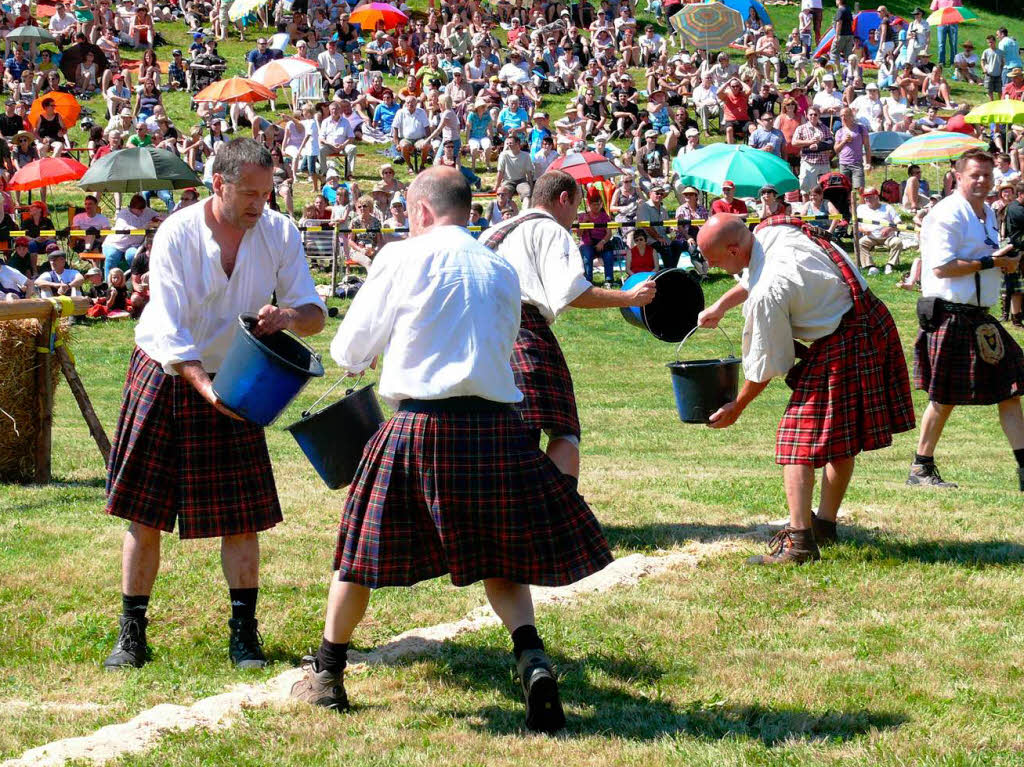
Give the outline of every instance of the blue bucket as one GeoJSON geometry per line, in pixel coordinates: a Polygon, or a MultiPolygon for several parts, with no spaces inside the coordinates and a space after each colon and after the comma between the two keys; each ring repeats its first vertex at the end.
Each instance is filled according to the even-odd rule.
{"type": "Polygon", "coordinates": [[[258,321],[256,314],[241,314],[235,336],[224,360],[213,381],[214,391],[225,406],[249,420],[262,426],[270,425],[301,391],[312,377],[320,377],[325,374],[321,361],[311,348],[292,334],[282,331],[258,338],[251,333],[258,321]]]}
{"type": "MultiPolygon", "coordinates": [[[[673,390],[678,414],[681,422],[707,424],[711,415],[724,405],[735,400],[738,394],[740,359],[732,355],[726,358],[671,362],[667,366],[671,370],[673,390]]],[[[684,340],[692,334],[693,330],[684,340]]]]}
{"type": "Polygon", "coordinates": [[[630,290],[649,280],[655,280],[656,294],[654,300],[645,307],[624,307],[619,310],[629,323],[647,330],[659,340],[675,343],[681,341],[697,324],[697,316],[704,308],[704,295],[695,275],[687,270],[677,268],[654,272],[641,272],[628,277],[622,287],[623,292],[630,290]]]}

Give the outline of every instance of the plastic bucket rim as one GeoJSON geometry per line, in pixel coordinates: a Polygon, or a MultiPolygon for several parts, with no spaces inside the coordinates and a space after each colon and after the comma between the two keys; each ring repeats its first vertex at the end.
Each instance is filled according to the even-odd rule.
{"type": "Polygon", "coordinates": [[[326,373],[321,360],[314,349],[293,333],[286,330],[279,331],[298,343],[309,351],[311,362],[315,362],[317,369],[302,368],[281,356],[265,344],[261,342],[259,338],[254,335],[246,324],[246,320],[258,321],[258,315],[251,313],[243,313],[238,315],[238,321],[248,340],[257,344],[261,352],[293,372],[304,374],[308,378],[321,377],[326,373]]]}
{"type": "Polygon", "coordinates": [[[307,411],[303,411],[300,418],[287,426],[283,428],[293,434],[293,428],[301,426],[307,423],[344,400],[350,396],[372,389],[374,385],[371,383],[361,387],[347,390],[343,397],[333,402],[328,404],[313,412],[307,411]]]}
{"type": "Polygon", "coordinates": [[[734,356],[724,358],[712,358],[701,360],[677,361],[666,363],[666,366],[671,370],[681,370],[689,368],[706,367],[713,367],[717,366],[721,367],[741,364],[742,359],[734,356]]]}

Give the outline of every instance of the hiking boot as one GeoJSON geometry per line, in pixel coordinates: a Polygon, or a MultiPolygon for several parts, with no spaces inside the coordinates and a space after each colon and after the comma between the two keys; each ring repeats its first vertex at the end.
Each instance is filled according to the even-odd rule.
{"type": "Polygon", "coordinates": [[[317,657],[313,656],[305,656],[302,660],[305,676],[293,685],[290,692],[290,697],[310,704],[336,711],[348,710],[349,706],[343,680],[344,672],[334,673],[319,670],[317,657]]]}
{"type": "Polygon", "coordinates": [[[773,536],[768,545],[768,554],[753,556],[747,559],[748,564],[759,565],[802,564],[809,561],[816,561],[820,559],[820,554],[812,528],[800,530],[795,529],[787,525],[773,536]]]}
{"type": "Polygon", "coordinates": [[[925,464],[912,463],[906,485],[927,486],[938,488],[956,488],[959,486],[955,483],[943,481],[934,462],[925,464]]]}
{"type": "Polygon", "coordinates": [[[119,619],[120,632],[117,641],[113,650],[103,663],[103,667],[109,671],[114,671],[127,668],[140,668],[146,663],[148,651],[146,636],[146,630],[149,620],[143,616],[138,618],[121,615],[119,619]]]}
{"type": "Polygon", "coordinates": [[[836,521],[830,521],[819,517],[816,513],[812,515],[812,528],[814,535],[815,542],[819,547],[823,547],[835,545],[839,543],[836,521]]]}
{"type": "Polygon", "coordinates": [[[524,650],[518,661],[517,666],[526,705],[526,725],[529,730],[550,733],[556,732],[565,727],[565,717],[561,703],[556,679],[550,661],[542,650],[524,650]]]}
{"type": "Polygon", "coordinates": [[[229,655],[233,665],[240,669],[255,668],[263,668],[268,664],[262,649],[262,639],[258,631],[258,620],[245,618],[247,619],[229,619],[230,636],[229,643],[229,655]]]}

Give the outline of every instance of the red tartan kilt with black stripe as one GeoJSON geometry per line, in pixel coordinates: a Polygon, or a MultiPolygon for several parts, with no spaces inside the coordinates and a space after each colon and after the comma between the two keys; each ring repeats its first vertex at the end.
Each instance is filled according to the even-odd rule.
{"type": "Polygon", "coordinates": [[[533,444],[519,416],[510,407],[497,412],[421,413],[398,411],[368,442],[343,510],[334,563],[340,579],[369,587],[404,586],[449,573],[453,583],[459,587],[486,578],[504,578],[520,583],[547,586],[564,586],[604,568],[613,558],[596,517],[565,475],[533,444]]]}
{"type": "Polygon", "coordinates": [[[273,527],[283,519],[262,427],[232,419],[218,412],[183,378],[166,374],[160,365],[137,347],[131,357],[108,467],[106,513],[167,532],[173,531],[177,520],[180,538],[202,538],[256,532],[273,527]]]}
{"type": "Polygon", "coordinates": [[[512,353],[511,364],[517,386],[525,397],[516,407],[522,419],[530,429],[546,431],[551,436],[581,436],[581,431],[571,375],[559,344],[546,320],[535,306],[523,303],[522,307],[521,326],[512,353]]]}
{"type": "Polygon", "coordinates": [[[905,358],[894,321],[885,305],[867,290],[864,295],[867,310],[859,315],[852,308],[832,334],[811,344],[805,358],[791,370],[786,379],[793,391],[777,432],[776,463],[809,465],[815,467],[891,445],[892,435],[913,429],[915,425],[914,409],[905,358]]]}

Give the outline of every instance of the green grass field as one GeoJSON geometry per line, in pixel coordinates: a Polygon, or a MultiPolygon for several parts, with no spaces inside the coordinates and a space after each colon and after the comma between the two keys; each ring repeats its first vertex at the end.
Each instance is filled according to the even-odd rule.
{"type": "MultiPolygon", "coordinates": [[[[892,448],[862,456],[844,507],[843,544],[809,567],[780,570],[746,569],[743,559],[763,546],[755,531],[786,514],[780,469],[773,462],[774,431],[789,391],[775,381],[732,429],[721,432],[678,422],[666,363],[676,359],[676,349],[625,323],[616,311],[570,311],[555,327],[573,373],[584,430],[582,487],[618,556],[693,550],[703,555],[697,568],[680,567],[624,588],[540,610],[539,626],[560,669],[569,725],[560,738],[526,736],[507,636],[497,628],[466,634],[430,655],[353,674],[346,685],[356,709],[344,716],[293,706],[250,709],[230,729],[169,734],[148,751],[123,757],[122,764],[183,765],[528,765],[1021,765],[1024,761],[1022,682],[1024,525],[1013,462],[993,408],[956,411],[936,456],[947,478],[962,484],[956,492],[932,493],[903,485],[917,434],[900,434],[892,448]]],[[[261,624],[271,665],[263,672],[238,674],[227,663],[227,597],[215,541],[187,542],[165,536],[161,572],[150,608],[153,662],[133,674],[105,674],[99,667],[116,636],[123,523],[102,515],[104,468],[73,399],[62,384],[56,402],[52,485],[0,488],[0,761],[59,738],[86,735],[163,703],[186,705],[246,681],[269,680],[320,640],[328,574],[344,492],[328,492],[280,425],[267,431],[286,522],[262,537],[261,624]]],[[[457,620],[485,601],[479,586],[457,590],[441,579],[409,589],[381,589],[353,642],[367,650],[408,629],[457,620]]],[[[113,433],[134,325],[115,322],[75,326],[72,342],[81,373],[108,433],[113,433]]],[[[914,295],[895,289],[896,275],[871,280],[896,317],[908,354],[915,334],[914,295]]],[[[727,346],[719,333],[698,333],[683,356],[724,356],[727,346]]],[[[977,42],[1001,23],[1024,33],[1020,20],[981,13],[982,22],[962,31],[977,42]]],[[[339,373],[330,368],[326,381],[311,386],[278,423],[289,424],[339,373]]],[[[191,123],[185,95],[164,98],[179,129],[191,123]]],[[[709,303],[732,283],[720,274],[705,285],[709,303]]],[[[313,343],[324,355],[339,321],[333,319],[313,343]]],[[[771,8],[779,29],[789,31],[796,10],[771,8]]],[[[733,313],[722,325],[738,343],[741,318],[733,313]]],[[[71,186],[52,190],[51,201],[79,199],[71,186]]],[[[232,42],[221,49],[235,61],[251,45],[232,42]]],[[[162,29],[173,45],[184,45],[183,27],[162,29]]],[[[377,163],[367,158],[357,169],[362,180],[377,163]]],[[[908,2],[889,7],[908,14],[908,2]]]]}

